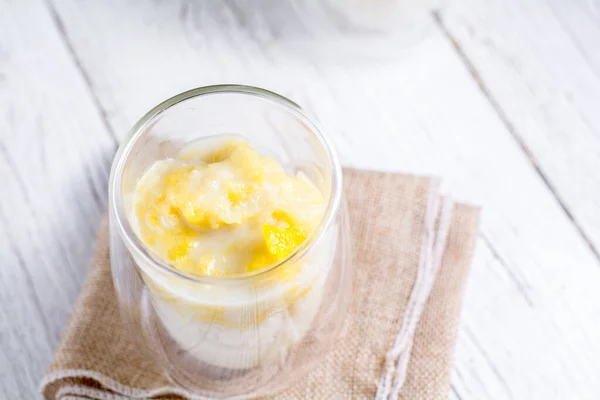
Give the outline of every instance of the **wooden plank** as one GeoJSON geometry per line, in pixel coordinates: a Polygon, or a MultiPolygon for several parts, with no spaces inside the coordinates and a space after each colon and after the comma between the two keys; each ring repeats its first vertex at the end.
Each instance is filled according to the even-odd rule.
{"type": "MultiPolygon", "coordinates": [[[[599,389],[591,375],[600,351],[596,338],[600,333],[600,304],[592,301],[600,273],[594,252],[581,236],[581,229],[591,233],[591,228],[578,219],[580,230],[570,220],[570,209],[580,210],[578,197],[561,186],[559,202],[540,174],[490,100],[480,89],[442,31],[435,31],[430,41],[400,60],[340,64],[285,50],[289,36],[280,34],[259,14],[218,2],[104,2],[66,1],[54,2],[58,12],[116,132],[123,133],[145,110],[165,97],[194,86],[223,82],[240,82],[267,87],[295,99],[317,116],[333,139],[345,165],[442,174],[447,180],[447,188],[458,197],[485,204],[482,236],[469,287],[458,349],[453,391],[454,398],[587,398],[599,389]]],[[[522,93],[511,93],[513,80],[498,79],[497,85],[517,102],[522,93]]],[[[569,114],[565,120],[550,118],[545,125],[559,131],[575,118],[569,114]]],[[[567,146],[576,143],[565,139],[545,145],[550,154],[559,153],[557,143],[567,146]]],[[[518,20],[520,26],[539,20],[533,14],[530,20],[518,20]]],[[[561,174],[557,168],[550,171],[548,180],[561,174]]],[[[581,158],[595,157],[583,147],[581,158]]],[[[540,74],[550,74],[551,69],[542,69],[540,74]]],[[[298,33],[296,40],[307,39],[298,33]]]]}
{"type": "Polygon", "coordinates": [[[107,171],[115,146],[90,98],[90,94],[43,3],[33,0],[2,2],[0,14],[0,173],[2,180],[0,211],[0,349],[0,399],[36,399],[40,377],[50,360],[86,273],[96,228],[106,203],[107,171]]]}
{"type": "MultiPolygon", "coordinates": [[[[600,48],[596,45],[600,39],[599,11],[592,1],[542,1],[467,1],[454,3],[442,15],[441,24],[460,52],[512,133],[528,155],[532,163],[557,197],[566,213],[575,223],[580,234],[597,255],[600,242],[599,208],[600,129],[600,48]]],[[[573,268],[566,252],[561,263],[565,272],[552,291],[544,290],[546,298],[572,315],[571,321],[561,318],[550,309],[546,310],[547,330],[523,313],[523,317],[513,316],[536,342],[515,340],[512,348],[494,356],[495,362],[512,364],[514,368],[505,370],[502,381],[510,383],[493,398],[596,398],[600,390],[600,382],[596,379],[597,355],[586,354],[587,338],[598,335],[597,314],[589,309],[588,303],[597,303],[598,293],[583,282],[579,269],[573,268]],[[536,363],[529,362],[533,357],[532,346],[550,350],[536,355],[536,363]],[[561,362],[569,358],[570,366],[566,368],[561,362]]],[[[459,355],[473,354],[474,335],[463,334],[460,340],[459,355]]],[[[466,359],[462,367],[475,370],[476,358],[466,359]]],[[[499,342],[504,334],[500,330],[490,333],[489,339],[499,342]]],[[[528,283],[533,277],[527,276],[520,285],[528,290],[528,283]]],[[[462,391],[471,394],[473,385],[463,385],[462,391]]],[[[532,299],[530,306],[538,310],[538,302],[532,299]]],[[[525,305],[514,304],[513,310],[522,310],[525,305]]]]}
{"type": "Polygon", "coordinates": [[[589,65],[595,75],[600,77],[600,48],[597,41],[600,40],[600,26],[597,21],[600,21],[600,5],[596,2],[588,0],[578,0],[570,2],[566,2],[558,0],[546,0],[551,11],[562,27],[562,31],[570,37],[575,47],[582,57],[589,65]]]}
{"type": "Polygon", "coordinates": [[[600,167],[600,92],[600,51],[596,45],[600,37],[600,29],[594,16],[594,8],[584,7],[584,1],[563,2],[554,0],[477,2],[469,0],[447,10],[443,15],[442,22],[480,78],[484,89],[497,103],[497,107],[511,130],[542,174],[597,255],[600,248],[600,206],[598,188],[600,184],[600,177],[597,173],[600,167]]]}

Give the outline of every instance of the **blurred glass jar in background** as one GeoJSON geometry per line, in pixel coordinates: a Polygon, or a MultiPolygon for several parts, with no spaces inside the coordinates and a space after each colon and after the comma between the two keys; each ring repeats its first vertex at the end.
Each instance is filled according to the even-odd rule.
{"type": "Polygon", "coordinates": [[[277,94],[256,88],[233,85],[222,85],[196,89],[180,94],[155,107],[136,124],[118,152],[111,171],[109,217],[112,273],[121,311],[128,333],[152,358],[173,381],[191,392],[213,398],[250,394],[263,395],[283,388],[292,380],[308,371],[332,347],[339,335],[348,310],[352,286],[352,271],[346,214],[342,199],[342,177],[339,162],[327,140],[296,104],[277,94]],[[139,179],[156,161],[175,156],[188,142],[225,133],[243,135],[260,154],[277,159],[290,175],[302,172],[323,194],[328,205],[321,221],[308,240],[286,259],[267,269],[234,276],[198,276],[185,274],[158,259],[137,236],[131,220],[133,194],[139,179]]]}
{"type": "Polygon", "coordinates": [[[321,60],[337,63],[363,59],[377,61],[402,57],[435,33],[435,22],[432,12],[445,4],[444,0],[253,0],[222,0],[218,1],[190,2],[189,18],[201,32],[201,36],[219,44],[220,50],[237,52],[248,45],[248,55],[256,51],[268,53],[275,61],[287,56],[300,57],[306,61],[317,62],[321,60]]]}
{"type": "Polygon", "coordinates": [[[417,21],[437,8],[440,4],[440,0],[325,0],[331,7],[344,16],[352,23],[356,26],[381,31],[400,31],[409,29],[417,21]]]}
{"type": "Polygon", "coordinates": [[[322,55],[359,57],[375,59],[393,58],[404,53],[430,36],[435,28],[432,13],[441,6],[442,0],[324,0],[320,1],[300,0],[292,3],[303,21],[313,30],[315,40],[310,44],[311,48],[322,55]]]}

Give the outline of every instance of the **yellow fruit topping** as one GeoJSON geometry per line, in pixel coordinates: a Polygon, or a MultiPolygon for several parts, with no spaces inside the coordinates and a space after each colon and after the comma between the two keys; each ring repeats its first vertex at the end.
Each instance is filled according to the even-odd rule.
{"type": "Polygon", "coordinates": [[[228,138],[219,142],[213,138],[205,146],[199,141],[183,149],[179,158],[162,160],[154,164],[139,181],[133,199],[138,234],[157,256],[181,271],[196,275],[232,275],[259,270],[284,260],[306,241],[322,217],[325,201],[321,192],[305,177],[288,175],[277,161],[261,156],[245,140],[228,138]]]}
{"type": "Polygon", "coordinates": [[[306,238],[301,235],[298,231],[292,228],[283,229],[270,225],[263,225],[262,228],[265,242],[268,252],[273,255],[279,260],[285,258],[295,250],[299,246],[303,243],[306,238]]]}

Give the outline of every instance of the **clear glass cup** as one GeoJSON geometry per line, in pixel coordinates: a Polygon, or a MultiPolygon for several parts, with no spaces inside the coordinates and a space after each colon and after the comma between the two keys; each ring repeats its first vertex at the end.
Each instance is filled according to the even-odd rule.
{"type": "Polygon", "coordinates": [[[167,100],[153,109],[137,122],[119,149],[112,166],[109,188],[109,218],[112,275],[126,330],[173,382],[190,392],[214,398],[242,395],[265,395],[279,390],[309,370],[333,345],[339,337],[348,310],[352,287],[352,269],[347,215],[342,198],[342,173],[338,160],[328,141],[295,103],[279,95],[262,89],[236,85],[220,85],[194,89],[167,100]],[[132,195],[138,180],[155,161],[175,156],[184,145],[199,138],[230,133],[245,136],[251,145],[263,155],[276,158],[289,173],[303,172],[324,194],[328,205],[320,224],[304,244],[283,261],[267,269],[233,277],[202,277],[185,274],[158,259],[137,235],[131,223],[132,195]]]}

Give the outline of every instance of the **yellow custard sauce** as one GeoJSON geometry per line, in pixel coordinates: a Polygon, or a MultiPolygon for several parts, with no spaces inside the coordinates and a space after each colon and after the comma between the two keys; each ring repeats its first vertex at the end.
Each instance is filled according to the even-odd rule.
{"type": "Polygon", "coordinates": [[[289,175],[276,160],[259,155],[242,137],[226,135],[201,140],[186,147],[177,158],[158,161],[146,172],[137,185],[133,199],[137,229],[142,240],[158,257],[182,272],[199,276],[233,276],[262,269],[283,260],[305,241],[320,223],[325,207],[325,200],[321,192],[303,174],[289,175]]]}

